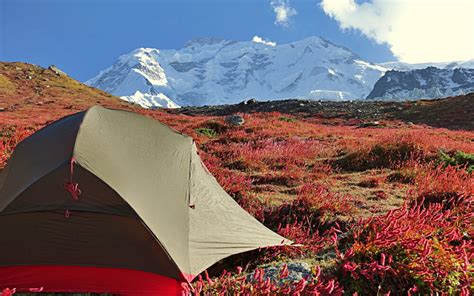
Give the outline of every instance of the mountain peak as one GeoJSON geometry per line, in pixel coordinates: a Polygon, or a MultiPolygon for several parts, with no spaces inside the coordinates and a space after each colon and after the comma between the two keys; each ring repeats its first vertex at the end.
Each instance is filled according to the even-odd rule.
{"type": "MultiPolygon", "coordinates": [[[[177,50],[159,50],[151,48],[139,48],[126,55],[122,56],[116,64],[102,72],[87,82],[91,85],[103,89],[130,101],[136,100],[144,103],[152,95],[155,99],[159,94],[161,99],[165,96],[180,106],[237,103],[249,97],[253,97],[262,100],[275,100],[293,98],[342,100],[366,98],[374,83],[386,69],[361,60],[351,51],[341,46],[336,45],[320,37],[313,36],[305,39],[289,43],[272,46],[252,40],[239,42],[216,38],[196,38],[187,43],[187,47],[177,50]]],[[[150,107],[149,103],[141,105],[150,107]]]]}
{"type": "Polygon", "coordinates": [[[135,67],[136,65],[143,64],[152,64],[156,61],[156,57],[160,54],[160,50],[153,48],[137,48],[131,52],[126,54],[121,55],[118,59],[118,63],[128,65],[128,67],[135,67]]]}

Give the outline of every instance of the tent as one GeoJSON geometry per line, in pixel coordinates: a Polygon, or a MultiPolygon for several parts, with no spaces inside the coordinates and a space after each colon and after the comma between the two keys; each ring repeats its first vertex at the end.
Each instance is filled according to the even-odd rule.
{"type": "Polygon", "coordinates": [[[191,281],[198,274],[218,261],[231,255],[259,248],[292,243],[264,226],[244,210],[223,190],[201,162],[192,138],[185,136],[154,120],[131,112],[93,107],[85,111],[68,116],[40,130],[18,144],[6,167],[0,173],[0,262],[0,289],[15,288],[19,291],[33,290],[64,292],[88,292],[139,295],[171,295],[181,293],[181,284],[191,281]]]}

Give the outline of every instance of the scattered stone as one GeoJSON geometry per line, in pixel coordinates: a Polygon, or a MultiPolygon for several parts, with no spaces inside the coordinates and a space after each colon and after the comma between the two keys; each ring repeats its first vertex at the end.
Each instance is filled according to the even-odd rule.
{"type": "Polygon", "coordinates": [[[6,111],[6,108],[0,108],[0,112],[6,111]]]}
{"type": "Polygon", "coordinates": [[[34,77],[31,76],[29,75],[26,77],[30,80],[34,77]]]}
{"type": "MultiPolygon", "coordinates": [[[[292,99],[273,101],[259,101],[255,104],[244,104],[244,102],[233,105],[210,106],[194,107],[184,107],[170,111],[166,111],[176,114],[197,115],[224,116],[257,112],[279,112],[283,114],[302,116],[303,118],[316,117],[324,120],[332,118],[351,119],[357,119],[361,122],[374,121],[378,121],[382,122],[379,126],[385,126],[384,121],[400,120],[405,122],[410,121],[420,124],[425,124],[440,127],[446,127],[456,129],[462,128],[470,130],[474,129],[474,121],[470,115],[474,113],[471,109],[473,94],[447,99],[443,99],[438,102],[434,100],[429,104],[417,107],[411,102],[359,101],[355,100],[351,102],[345,101],[301,100],[292,99]],[[457,109],[460,116],[452,116],[452,113],[444,111],[457,109]],[[443,120],[436,121],[436,117],[441,117],[443,120]],[[444,105],[449,106],[449,108],[439,108],[444,105]],[[302,102],[304,106],[300,106],[302,102]]],[[[324,121],[324,124],[337,124],[333,123],[324,121]]],[[[354,124],[352,121],[347,124],[354,124]]]]}
{"type": "Polygon", "coordinates": [[[240,115],[235,114],[237,115],[232,115],[225,117],[225,122],[234,126],[239,126],[243,125],[245,121],[243,117],[240,115]]]}
{"type": "Polygon", "coordinates": [[[57,75],[60,76],[66,76],[67,74],[58,68],[54,65],[51,65],[47,68],[52,71],[57,75]]]}
{"type": "MultiPolygon", "coordinates": [[[[264,271],[264,279],[269,279],[275,283],[279,277],[280,272],[284,266],[284,264],[287,264],[289,275],[285,279],[280,279],[279,284],[283,284],[283,282],[297,282],[302,279],[311,280],[312,276],[311,265],[305,262],[287,262],[283,263],[280,263],[276,265],[267,266],[262,268],[264,271]]],[[[253,278],[253,272],[247,277],[250,282],[253,278]]]]}

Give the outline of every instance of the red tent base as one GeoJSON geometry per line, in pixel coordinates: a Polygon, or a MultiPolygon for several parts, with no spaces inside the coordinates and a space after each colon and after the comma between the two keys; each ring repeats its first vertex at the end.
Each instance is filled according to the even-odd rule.
{"type": "Polygon", "coordinates": [[[77,266],[11,266],[7,267],[0,267],[0,291],[6,288],[16,288],[16,292],[77,292],[109,293],[123,295],[182,295],[182,290],[181,285],[177,280],[151,273],[134,270],[114,268],[88,267],[77,266]]]}

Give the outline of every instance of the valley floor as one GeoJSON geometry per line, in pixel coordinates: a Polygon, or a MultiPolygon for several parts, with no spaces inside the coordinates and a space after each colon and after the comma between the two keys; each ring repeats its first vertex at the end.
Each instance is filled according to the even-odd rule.
{"type": "Polygon", "coordinates": [[[473,110],[473,95],[443,101],[410,103],[335,103],[291,101],[243,104],[223,107],[189,108],[174,110],[146,110],[123,103],[101,92],[71,83],[66,90],[76,89],[60,96],[60,86],[46,87],[59,81],[54,73],[39,74],[23,65],[15,65],[26,70],[15,75],[38,87],[38,94],[24,85],[8,84],[10,93],[0,92],[0,135],[0,170],[6,163],[18,141],[54,120],[96,104],[138,112],[160,121],[194,138],[204,163],[228,193],[244,208],[267,226],[301,246],[260,250],[228,258],[212,267],[189,287],[191,293],[199,295],[229,294],[288,295],[346,294],[350,295],[401,294],[428,294],[432,293],[469,295],[473,288],[473,230],[472,226],[474,187],[474,134],[470,117],[473,113],[459,113],[455,119],[448,106],[465,99],[464,110],[473,110]],[[224,115],[238,112],[245,121],[240,127],[226,124],[224,115]],[[295,271],[294,264],[305,272],[295,271]]]}

